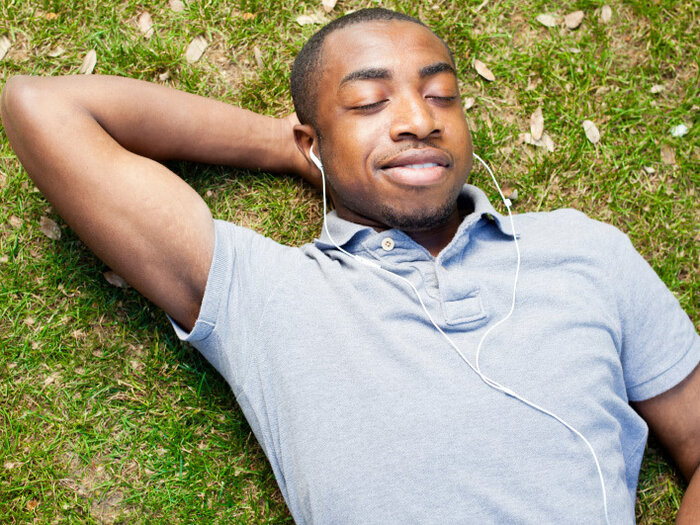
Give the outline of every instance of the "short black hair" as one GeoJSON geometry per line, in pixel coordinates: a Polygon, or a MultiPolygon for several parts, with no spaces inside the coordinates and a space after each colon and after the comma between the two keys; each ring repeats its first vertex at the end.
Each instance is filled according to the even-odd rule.
{"type": "MultiPolygon", "coordinates": [[[[365,8],[336,19],[323,27],[310,38],[302,48],[296,57],[292,67],[290,82],[293,101],[297,116],[302,124],[311,124],[317,132],[316,110],[318,95],[318,80],[320,75],[322,51],[325,40],[328,35],[337,30],[351,25],[375,21],[390,21],[394,20],[411,22],[422,26],[435,34],[431,29],[418,19],[402,13],[383,8],[365,8]]],[[[454,64],[454,59],[449,47],[445,45],[454,64]]]]}

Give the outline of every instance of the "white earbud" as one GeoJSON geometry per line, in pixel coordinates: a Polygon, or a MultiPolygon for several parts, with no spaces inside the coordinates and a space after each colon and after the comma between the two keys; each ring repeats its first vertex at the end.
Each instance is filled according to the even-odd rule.
{"type": "Polygon", "coordinates": [[[313,150],[313,146],[312,146],[309,151],[309,155],[310,155],[312,161],[316,166],[322,173],[324,172],[322,164],[319,158],[314,154],[313,150]]]}

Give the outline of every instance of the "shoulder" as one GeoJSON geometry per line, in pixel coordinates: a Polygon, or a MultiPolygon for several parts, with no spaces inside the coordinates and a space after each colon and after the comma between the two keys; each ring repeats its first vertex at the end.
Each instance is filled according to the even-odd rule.
{"type": "Polygon", "coordinates": [[[564,246],[569,249],[575,249],[595,253],[619,253],[629,251],[635,251],[626,234],[613,225],[596,220],[577,210],[567,208],[546,212],[532,212],[516,215],[516,229],[522,232],[524,242],[534,241],[544,246],[564,246]]]}

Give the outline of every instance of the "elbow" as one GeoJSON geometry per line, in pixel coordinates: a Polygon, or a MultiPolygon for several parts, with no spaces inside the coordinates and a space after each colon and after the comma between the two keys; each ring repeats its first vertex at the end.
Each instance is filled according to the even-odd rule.
{"type": "Polygon", "coordinates": [[[27,86],[29,83],[29,77],[25,76],[13,76],[5,84],[0,95],[0,118],[2,118],[3,124],[6,126],[15,108],[21,105],[21,101],[27,90],[27,86]]]}
{"type": "Polygon", "coordinates": [[[21,122],[32,115],[33,111],[37,111],[39,91],[37,87],[36,79],[28,76],[13,76],[5,84],[0,95],[0,118],[11,142],[18,132],[21,122]]]}

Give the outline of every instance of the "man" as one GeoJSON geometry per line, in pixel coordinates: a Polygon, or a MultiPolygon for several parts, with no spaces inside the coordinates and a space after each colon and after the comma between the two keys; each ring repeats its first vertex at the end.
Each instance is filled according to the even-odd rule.
{"type": "Polygon", "coordinates": [[[700,340],[676,301],[620,232],[570,211],[519,215],[512,223],[497,213],[478,189],[464,184],[472,163],[472,144],[460,103],[453,58],[442,41],[418,21],[388,10],[363,10],[333,22],[310,40],[295,62],[291,85],[299,120],[267,118],[220,103],[132,80],[112,78],[15,78],[7,84],[2,96],[2,120],[15,150],[33,180],[67,222],[100,258],[171,316],[179,336],[193,343],[226,378],[268,457],[295,520],[300,523],[454,523],[633,522],[636,479],[649,425],[669,450],[689,484],[677,521],[691,523],[700,521],[700,340]],[[335,208],[319,241],[299,249],[282,246],[243,228],[213,220],[198,194],[155,160],[173,158],[300,173],[316,184],[323,169],[335,208]],[[522,270],[514,240],[522,249],[522,270]]]}

